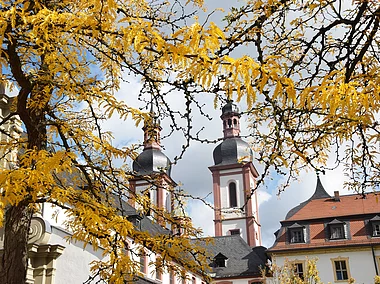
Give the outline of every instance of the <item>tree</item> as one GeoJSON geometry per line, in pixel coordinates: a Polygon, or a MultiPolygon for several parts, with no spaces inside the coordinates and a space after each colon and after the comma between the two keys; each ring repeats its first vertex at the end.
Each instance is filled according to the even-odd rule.
{"type": "MultiPolygon", "coordinates": [[[[103,131],[101,121],[116,114],[123,119],[130,115],[137,124],[144,119],[148,125],[152,123],[150,115],[116,99],[115,94],[123,77],[123,71],[138,75],[143,84],[140,94],[150,93],[155,101],[160,102],[161,87],[166,84],[187,92],[188,102],[192,100],[186,79],[180,74],[172,78],[172,69],[180,73],[192,68],[201,69],[197,52],[206,53],[208,49],[217,48],[221,31],[214,26],[204,31],[210,40],[196,47],[200,39],[185,48],[191,36],[203,30],[201,26],[187,27],[183,24],[190,16],[181,11],[181,4],[178,0],[172,3],[135,1],[0,1],[1,28],[0,37],[3,74],[2,80],[11,82],[19,89],[18,94],[11,104],[9,115],[3,118],[1,124],[5,126],[18,115],[26,134],[19,136],[3,130],[7,138],[2,143],[2,158],[10,160],[9,167],[1,171],[0,180],[2,190],[0,211],[4,216],[5,237],[0,276],[0,283],[25,283],[27,260],[27,241],[32,214],[45,202],[65,209],[68,217],[67,225],[73,233],[73,238],[95,247],[102,246],[108,255],[108,260],[94,264],[94,270],[100,278],[113,283],[121,283],[136,274],[138,264],[131,262],[127,253],[126,240],[130,238],[161,256],[157,263],[169,266],[172,259],[185,269],[201,271],[206,261],[204,251],[189,240],[189,236],[198,236],[197,231],[188,224],[188,236],[175,238],[162,235],[152,236],[134,229],[122,207],[117,205],[131,198],[145,206],[150,206],[144,197],[132,196],[128,182],[134,173],[126,166],[117,166],[115,159],[127,160],[136,156],[135,148],[119,149],[112,145],[112,134],[103,131]],[[10,159],[16,151],[17,159],[10,159]]],[[[177,224],[175,218],[157,208],[151,208],[169,224],[177,224]]],[[[199,1],[192,1],[193,5],[200,5],[199,1]]]]}
{"type": "Polygon", "coordinates": [[[291,283],[298,284],[322,284],[318,275],[317,263],[317,259],[306,259],[305,264],[305,271],[302,271],[302,274],[300,275],[296,273],[296,268],[292,262],[288,260],[281,266],[277,265],[276,263],[272,263],[270,267],[270,277],[267,277],[266,280],[267,283],[276,284],[291,283]]]}
{"type": "MultiPolygon", "coordinates": [[[[118,100],[115,95],[125,74],[133,74],[141,80],[140,97],[155,103],[158,114],[169,119],[174,130],[182,131],[187,139],[184,150],[188,147],[191,139],[201,140],[191,127],[191,112],[196,109],[203,113],[197,97],[208,93],[214,96],[216,104],[227,97],[246,101],[253,131],[252,136],[259,150],[258,160],[265,165],[263,178],[269,174],[272,167],[293,179],[304,166],[324,169],[331,150],[335,148],[338,163],[345,163],[355,188],[377,185],[379,164],[375,143],[378,139],[379,129],[376,120],[379,104],[377,65],[379,6],[375,1],[358,1],[346,8],[344,0],[328,1],[250,0],[241,7],[232,9],[226,16],[223,29],[207,20],[202,24],[193,17],[196,13],[187,13],[189,6],[201,11],[204,1],[119,1],[115,0],[93,1],[26,1],[0,1],[0,37],[3,80],[13,83],[19,90],[10,112],[0,123],[4,126],[18,114],[26,134],[19,137],[3,130],[8,137],[1,145],[4,160],[18,152],[17,162],[13,160],[12,167],[1,171],[0,180],[2,186],[1,211],[4,215],[5,241],[1,275],[1,283],[24,283],[26,269],[27,235],[31,217],[40,204],[47,202],[65,209],[69,217],[68,225],[73,232],[73,238],[105,248],[110,260],[96,264],[100,276],[110,282],[120,283],[137,269],[125,253],[125,240],[129,237],[158,253],[176,261],[186,269],[199,270],[206,262],[205,253],[186,238],[169,239],[145,235],[135,230],[120,208],[115,205],[115,197],[120,200],[130,199],[129,181],[134,175],[128,167],[115,165],[115,159],[127,160],[136,156],[135,148],[120,149],[112,145],[112,135],[102,130],[102,120],[116,115],[123,119],[131,116],[138,125],[142,120],[151,121],[149,114],[118,100]],[[167,94],[179,91],[185,99],[185,113],[178,113],[166,100],[167,94]],[[250,56],[234,56],[245,46],[249,48],[250,56]],[[187,259],[178,258],[178,250],[192,252],[187,259]],[[352,141],[341,157],[340,143],[352,141]],[[179,117],[187,123],[182,127],[177,121],[179,117]]],[[[167,222],[175,224],[175,219],[155,208],[167,222]]],[[[142,206],[147,205],[143,197],[135,196],[142,206]]]]}
{"type": "MultiPolygon", "coordinates": [[[[292,180],[297,178],[299,171],[307,167],[322,171],[343,165],[349,179],[347,186],[359,192],[376,189],[379,184],[379,160],[378,155],[379,127],[378,122],[379,100],[378,51],[380,8],[378,1],[353,1],[337,0],[315,1],[250,1],[242,7],[233,9],[226,17],[227,25],[225,31],[229,32],[229,43],[224,50],[242,48],[247,45],[254,61],[260,66],[254,74],[253,85],[248,87],[255,91],[247,90],[239,96],[242,86],[237,85],[238,98],[246,95],[254,140],[253,145],[257,145],[258,160],[265,165],[264,176],[273,170],[288,177],[285,187],[292,180]]],[[[232,82],[236,75],[229,78],[232,82]]]]}

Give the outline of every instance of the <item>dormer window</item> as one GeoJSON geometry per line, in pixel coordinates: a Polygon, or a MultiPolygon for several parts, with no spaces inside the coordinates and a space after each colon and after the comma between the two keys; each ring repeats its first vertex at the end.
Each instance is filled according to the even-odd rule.
{"type": "Polygon", "coordinates": [[[331,240],[341,239],[345,239],[346,237],[345,231],[344,222],[334,219],[334,220],[329,223],[328,222],[329,232],[329,236],[331,240]]]}
{"type": "Polygon", "coordinates": [[[304,231],[304,226],[301,225],[297,223],[294,223],[294,224],[288,227],[290,239],[290,243],[303,243],[305,242],[304,231]]]}
{"type": "Polygon", "coordinates": [[[131,222],[137,229],[140,229],[141,220],[143,219],[143,216],[142,216],[136,212],[132,212],[132,214],[131,212],[127,218],[127,220],[131,222]]]}
{"type": "Polygon", "coordinates": [[[226,267],[226,263],[228,258],[221,253],[217,254],[219,255],[216,255],[213,261],[213,266],[214,268],[219,267],[226,267]]]}
{"type": "Polygon", "coordinates": [[[237,206],[237,195],[236,184],[235,182],[231,182],[230,184],[229,182],[229,202],[230,208],[238,207],[237,206]]]}
{"type": "Polygon", "coordinates": [[[291,242],[294,243],[303,243],[304,241],[303,233],[303,229],[295,229],[291,230],[291,242]]]}
{"type": "Polygon", "coordinates": [[[345,237],[343,224],[338,224],[340,225],[331,225],[330,228],[330,239],[344,239],[345,237]]]}
{"type": "Polygon", "coordinates": [[[377,224],[373,224],[373,236],[380,236],[380,223],[375,223],[377,224]]]}
{"type": "Polygon", "coordinates": [[[380,237],[380,217],[377,215],[371,219],[370,218],[370,222],[372,227],[372,236],[375,237],[380,237]]]}

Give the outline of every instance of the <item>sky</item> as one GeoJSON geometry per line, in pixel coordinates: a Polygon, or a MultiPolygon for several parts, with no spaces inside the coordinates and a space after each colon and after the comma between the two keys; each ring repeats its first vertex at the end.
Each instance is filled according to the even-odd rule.
{"type": "MultiPolygon", "coordinates": [[[[299,182],[295,182],[284,192],[277,196],[277,189],[282,180],[278,177],[267,183],[266,187],[259,188],[258,192],[259,208],[259,215],[262,233],[262,246],[271,247],[274,242],[274,232],[280,228],[280,221],[284,219],[288,211],[313,195],[316,186],[317,178],[315,172],[302,172],[299,177],[299,182]]],[[[179,184],[184,191],[194,196],[201,197],[212,203],[212,175],[208,168],[213,165],[213,150],[220,142],[207,144],[193,141],[182,158],[172,168],[171,178],[179,184]]],[[[204,105],[204,109],[213,119],[208,120],[195,113],[193,115],[193,127],[195,131],[204,127],[201,136],[210,140],[223,138],[221,115],[221,104],[215,109],[213,103],[213,96],[204,96],[198,97],[204,105]]],[[[143,140],[142,124],[136,127],[133,122],[128,120],[124,121],[115,117],[104,123],[104,128],[113,132],[115,139],[114,144],[120,147],[136,143],[142,144],[143,140]]],[[[204,236],[214,236],[213,218],[214,218],[213,210],[200,201],[190,200],[187,204],[187,211],[192,219],[195,226],[202,228],[204,236]]],[[[320,179],[327,192],[331,195],[338,189],[342,195],[348,193],[343,188],[344,177],[343,170],[339,168],[333,171],[327,171],[325,175],[321,174],[320,179]]],[[[128,83],[123,83],[117,97],[130,105],[137,107],[142,104],[136,99],[140,84],[137,78],[128,77],[128,83]]],[[[163,151],[171,160],[180,153],[184,140],[181,133],[176,133],[162,140],[163,151]]],[[[169,99],[170,104],[175,108],[181,109],[184,104],[181,94],[173,94],[169,99]]],[[[241,136],[248,135],[250,131],[247,124],[246,117],[241,116],[241,136]]],[[[169,132],[168,122],[164,118],[161,122],[163,136],[169,132]]],[[[253,163],[260,173],[262,166],[254,160],[253,163]]],[[[248,143],[250,139],[245,139],[248,143]]]]}
{"type": "MultiPolygon", "coordinates": [[[[274,232],[280,228],[280,221],[284,219],[288,211],[310,197],[315,190],[317,179],[315,172],[302,172],[299,177],[299,182],[295,182],[284,192],[277,196],[277,187],[281,182],[281,177],[275,178],[264,187],[258,189],[259,210],[262,238],[262,246],[271,247],[275,241],[274,232]]],[[[207,197],[207,201],[212,203],[212,175],[208,168],[213,165],[213,149],[221,142],[208,144],[193,141],[181,160],[172,167],[172,179],[179,184],[184,191],[194,196],[201,197],[207,197]]],[[[213,119],[208,120],[196,113],[193,114],[193,127],[195,131],[200,130],[203,126],[204,130],[200,134],[202,138],[206,138],[210,140],[220,139],[223,137],[221,116],[221,104],[215,109],[213,103],[214,96],[202,95],[197,98],[204,105],[204,109],[213,119]]],[[[115,143],[119,146],[129,145],[133,143],[143,143],[143,137],[142,124],[138,128],[130,121],[120,121],[115,117],[105,123],[104,127],[112,131],[115,138],[115,143]]],[[[214,236],[213,220],[214,216],[212,209],[198,200],[188,201],[187,210],[195,226],[202,228],[204,236],[214,236]]],[[[140,87],[138,79],[127,75],[126,80],[122,85],[117,95],[119,99],[124,100],[128,105],[138,107],[142,105],[136,98],[140,87]]],[[[342,169],[338,168],[319,177],[327,192],[331,195],[338,190],[343,194],[349,193],[342,188],[345,177],[342,169]]],[[[162,141],[163,151],[171,160],[180,153],[184,140],[182,134],[174,133],[162,141]]],[[[227,1],[205,0],[209,12],[216,8],[223,8],[226,12],[231,5],[240,6],[242,1],[227,1]]],[[[168,100],[173,108],[184,109],[183,95],[174,93],[168,100]]],[[[250,134],[245,116],[241,116],[241,136],[250,134]]],[[[168,134],[169,129],[168,125],[169,121],[164,119],[161,123],[163,129],[162,136],[168,134]]],[[[222,17],[222,12],[216,12],[211,16],[210,20],[219,23],[222,17]]],[[[262,166],[254,160],[253,163],[260,173],[262,166]]],[[[202,15],[200,15],[200,22],[202,22],[202,15]]],[[[240,106],[245,108],[242,102],[240,106]]]]}
{"type": "MultiPolygon", "coordinates": [[[[283,193],[277,196],[277,188],[281,181],[281,176],[267,183],[267,187],[258,188],[259,211],[262,237],[262,246],[271,247],[274,242],[274,232],[280,228],[280,221],[284,219],[288,211],[310,197],[315,190],[317,179],[315,172],[302,172],[299,177],[299,182],[295,182],[283,193]]],[[[193,141],[184,155],[172,169],[171,178],[180,185],[182,189],[192,195],[204,198],[212,204],[212,175],[208,168],[213,165],[212,152],[218,143],[202,143],[193,141]]],[[[193,114],[193,127],[195,131],[205,128],[200,134],[202,138],[206,138],[210,140],[220,139],[223,137],[221,116],[221,103],[214,109],[213,96],[207,95],[199,95],[198,100],[204,105],[204,109],[213,119],[209,120],[196,113],[193,114]]],[[[115,146],[121,147],[143,142],[143,136],[142,125],[136,127],[131,120],[119,120],[116,116],[104,123],[104,129],[113,132],[115,146]]],[[[214,236],[213,220],[214,216],[212,209],[198,200],[188,201],[187,210],[195,226],[202,228],[205,236],[214,236]]],[[[120,90],[117,95],[118,99],[124,100],[129,106],[140,107],[142,103],[137,100],[140,83],[137,78],[125,75],[126,81],[122,83],[120,90]]],[[[344,175],[342,169],[340,168],[320,176],[322,183],[329,194],[333,195],[334,191],[339,190],[341,194],[346,194],[348,190],[343,190],[344,175]]],[[[171,160],[180,153],[184,140],[182,134],[174,133],[162,141],[163,151],[171,160]]],[[[241,1],[227,1],[205,0],[209,12],[221,5],[228,11],[228,5],[241,5],[241,1]]],[[[183,96],[174,93],[169,99],[170,103],[174,108],[183,109],[184,105],[183,96]]],[[[245,117],[241,116],[241,136],[249,135],[250,131],[245,117]]],[[[167,120],[162,120],[163,136],[168,133],[169,129],[167,120]]],[[[219,22],[222,13],[216,13],[211,17],[212,21],[219,22]]],[[[253,162],[259,173],[262,166],[254,160],[253,162]]],[[[240,106],[245,108],[242,102],[240,106]]]]}
{"type": "MultiPolygon", "coordinates": [[[[264,187],[258,189],[259,215],[262,237],[262,245],[269,248],[274,244],[274,232],[280,228],[280,221],[284,219],[289,210],[311,197],[316,187],[317,178],[315,172],[302,172],[299,177],[299,182],[294,182],[286,191],[277,196],[277,187],[281,182],[281,176],[271,181],[264,187]]],[[[221,142],[207,144],[193,141],[182,158],[172,168],[171,178],[178,183],[185,192],[198,197],[205,197],[208,202],[213,203],[212,192],[212,175],[208,168],[213,165],[213,149],[221,142]]],[[[142,145],[143,139],[142,125],[136,126],[132,120],[121,120],[114,116],[103,124],[104,129],[113,132],[115,146],[122,147],[137,143],[142,145]]],[[[204,109],[213,119],[208,120],[194,113],[193,126],[195,130],[205,127],[200,136],[212,140],[223,138],[221,115],[221,104],[215,110],[212,96],[204,96],[199,99],[205,105],[204,109]]],[[[214,216],[213,210],[198,200],[189,200],[186,208],[196,227],[202,228],[204,236],[214,236],[214,226],[213,222],[214,216]]],[[[342,188],[345,178],[342,168],[331,171],[326,171],[325,175],[320,175],[321,181],[327,192],[331,195],[338,190],[342,194],[352,193],[342,188]]],[[[137,107],[142,105],[137,99],[137,95],[140,88],[140,82],[135,78],[129,76],[127,81],[122,84],[117,97],[132,106],[137,107]]],[[[180,153],[184,140],[182,134],[176,133],[162,140],[163,151],[171,160],[180,153]]],[[[173,107],[181,108],[183,101],[181,94],[175,94],[170,98],[170,102],[173,107]]],[[[243,115],[240,120],[241,124],[241,136],[247,136],[250,131],[245,117],[243,115]]],[[[168,121],[161,121],[163,137],[168,133],[168,121]]],[[[254,159],[253,163],[260,173],[261,166],[254,159]]],[[[16,95],[15,90],[7,94],[11,96],[16,95]]],[[[128,161],[129,165],[131,166],[131,161],[128,161]]],[[[250,139],[245,139],[248,143],[250,139]]]]}

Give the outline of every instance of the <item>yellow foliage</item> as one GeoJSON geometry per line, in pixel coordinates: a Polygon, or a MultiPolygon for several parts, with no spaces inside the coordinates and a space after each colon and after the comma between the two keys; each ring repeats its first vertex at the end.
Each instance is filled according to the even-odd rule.
{"type": "MultiPolygon", "coordinates": [[[[18,205],[38,210],[39,204],[46,202],[65,209],[70,217],[66,224],[73,232],[73,237],[95,247],[101,246],[109,256],[109,261],[94,263],[93,269],[110,282],[118,283],[137,271],[133,261],[120,252],[125,249],[125,241],[130,238],[190,270],[205,271],[206,261],[203,252],[186,238],[168,239],[163,236],[148,236],[135,229],[120,208],[115,207],[115,195],[120,201],[133,200],[146,210],[150,205],[144,196],[132,196],[129,183],[134,174],[124,163],[136,157],[135,147],[118,147],[114,145],[112,133],[103,130],[103,121],[111,118],[130,119],[138,126],[151,115],[129,104],[131,94],[125,94],[125,101],[121,101],[117,94],[127,74],[136,76],[141,88],[136,91],[141,99],[154,102],[162,116],[169,117],[174,124],[176,117],[187,119],[186,138],[197,137],[191,130],[192,108],[194,104],[204,113],[197,96],[211,92],[216,108],[222,98],[235,98],[246,106],[258,159],[266,164],[264,176],[273,168],[281,174],[284,170],[294,179],[306,165],[316,169],[327,164],[331,153],[337,153],[337,163],[344,163],[352,178],[354,188],[377,184],[380,168],[376,143],[380,140],[378,117],[380,105],[380,84],[378,54],[378,15],[379,4],[375,1],[359,1],[343,12],[325,1],[249,0],[241,7],[231,9],[223,23],[201,22],[191,14],[173,13],[179,8],[170,1],[124,1],[106,0],[46,1],[0,1],[0,36],[2,76],[1,81],[8,80],[18,87],[19,92],[1,126],[5,126],[18,115],[25,134],[6,133],[0,144],[2,156],[8,165],[0,172],[1,195],[0,216],[4,216],[5,208],[18,205]],[[176,91],[187,99],[186,112],[179,115],[166,100],[166,95],[176,91]],[[190,252],[197,251],[196,259],[177,259],[180,249],[190,252]],[[341,144],[348,142],[352,145],[345,149],[344,158],[339,157],[341,144]],[[240,47],[247,48],[249,54],[240,54],[240,47]],[[357,20],[356,25],[346,25],[357,20]]],[[[169,224],[176,224],[175,219],[158,208],[152,208],[169,224]]],[[[206,9],[202,0],[190,0],[183,3],[200,10],[206,9]]],[[[198,236],[199,232],[188,223],[189,236],[198,236]]]]}
{"type": "Polygon", "coordinates": [[[284,284],[288,283],[301,284],[322,284],[318,275],[317,263],[317,259],[309,259],[307,257],[303,264],[304,269],[303,273],[302,278],[295,272],[295,263],[287,259],[282,266],[277,265],[276,263],[272,263],[270,269],[270,275],[272,276],[266,278],[266,283],[275,283],[284,284]]]}

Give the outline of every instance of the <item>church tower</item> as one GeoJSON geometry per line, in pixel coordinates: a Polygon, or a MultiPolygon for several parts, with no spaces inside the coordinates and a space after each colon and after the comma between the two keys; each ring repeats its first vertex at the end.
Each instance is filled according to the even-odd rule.
{"type": "MultiPolygon", "coordinates": [[[[134,161],[132,166],[136,177],[130,181],[130,185],[131,191],[140,194],[145,194],[150,198],[151,202],[155,207],[170,213],[172,210],[172,190],[177,184],[170,178],[171,168],[171,162],[167,156],[161,151],[161,144],[160,137],[161,127],[158,119],[153,111],[151,111],[151,119],[146,120],[143,128],[144,134],[144,148],[142,152],[134,161]]],[[[154,212],[147,211],[144,215],[152,215],[154,218],[154,212]]],[[[133,203],[131,205],[136,208],[139,206],[133,203]]],[[[156,220],[160,221],[159,216],[156,220]]]]}
{"type": "Polygon", "coordinates": [[[222,109],[221,120],[222,118],[224,136],[223,141],[213,150],[214,165],[209,168],[212,173],[213,179],[214,215],[215,236],[222,236],[238,234],[252,247],[261,245],[261,234],[259,220],[257,195],[255,191],[251,196],[251,189],[255,187],[256,178],[259,176],[252,162],[253,156],[252,151],[247,142],[240,138],[240,114],[237,105],[229,99],[226,104],[222,109]]]}

